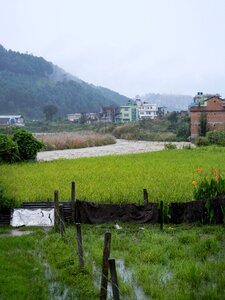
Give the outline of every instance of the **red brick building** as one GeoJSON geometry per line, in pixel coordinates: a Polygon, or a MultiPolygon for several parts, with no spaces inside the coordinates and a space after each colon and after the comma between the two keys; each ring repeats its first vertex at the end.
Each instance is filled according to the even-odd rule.
{"type": "Polygon", "coordinates": [[[225,100],[216,95],[210,97],[206,99],[201,102],[197,101],[190,107],[191,132],[191,137],[195,137],[199,135],[200,129],[200,124],[201,114],[205,114],[207,122],[208,130],[225,129],[225,100]]]}

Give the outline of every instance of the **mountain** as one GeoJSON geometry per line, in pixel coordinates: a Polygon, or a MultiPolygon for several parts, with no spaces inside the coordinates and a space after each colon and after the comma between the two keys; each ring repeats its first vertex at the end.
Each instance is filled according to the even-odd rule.
{"type": "Polygon", "coordinates": [[[151,102],[158,105],[159,106],[165,106],[170,111],[175,111],[188,110],[188,106],[193,102],[193,97],[189,95],[185,95],[161,94],[149,93],[142,96],[141,97],[142,100],[151,102]]]}
{"type": "Polygon", "coordinates": [[[30,119],[42,119],[44,116],[43,109],[46,105],[51,104],[55,105],[58,109],[58,116],[63,117],[68,113],[81,112],[99,112],[102,106],[113,105],[119,105],[128,101],[128,98],[108,89],[94,86],[83,81],[77,77],[67,73],[62,69],[41,57],[37,57],[29,54],[24,54],[10,50],[7,51],[4,47],[0,45],[0,114],[21,114],[30,119]]]}

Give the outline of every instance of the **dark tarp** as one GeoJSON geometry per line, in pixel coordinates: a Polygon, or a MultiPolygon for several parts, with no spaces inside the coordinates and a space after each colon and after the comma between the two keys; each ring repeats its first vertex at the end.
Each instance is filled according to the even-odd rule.
{"type": "Polygon", "coordinates": [[[149,203],[145,205],[140,206],[133,204],[123,204],[119,205],[111,204],[99,204],[77,200],[75,208],[76,214],[76,222],[91,224],[97,224],[109,222],[118,221],[136,223],[150,223],[154,224],[158,223],[158,203],[149,203]]]}

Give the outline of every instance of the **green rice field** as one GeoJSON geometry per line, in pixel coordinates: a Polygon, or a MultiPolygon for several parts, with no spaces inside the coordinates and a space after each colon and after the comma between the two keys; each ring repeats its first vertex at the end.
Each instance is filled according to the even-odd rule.
{"type": "Polygon", "coordinates": [[[134,154],[118,156],[112,156],[63,160],[48,162],[8,164],[4,164],[0,165],[0,184],[3,186],[4,196],[11,198],[15,198],[18,204],[24,201],[44,201],[53,199],[54,191],[58,189],[60,200],[70,200],[70,192],[71,182],[75,180],[76,186],[76,193],[77,199],[98,202],[129,203],[127,202],[142,203],[143,199],[143,189],[147,188],[149,195],[149,201],[158,201],[162,200],[166,202],[177,201],[189,201],[193,199],[193,191],[192,180],[198,181],[199,177],[197,170],[200,166],[203,170],[202,176],[211,176],[214,169],[219,169],[222,175],[225,170],[225,148],[219,147],[212,147],[210,148],[202,148],[175,150],[169,150],[139,154],[134,154]]]}

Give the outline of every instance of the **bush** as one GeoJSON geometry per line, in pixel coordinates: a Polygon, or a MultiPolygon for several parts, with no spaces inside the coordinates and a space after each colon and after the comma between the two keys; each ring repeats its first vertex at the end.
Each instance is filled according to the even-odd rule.
{"type": "Polygon", "coordinates": [[[0,133],[0,162],[7,162],[12,163],[20,160],[19,154],[18,147],[17,143],[12,140],[12,138],[4,134],[0,133]]]}
{"type": "Polygon", "coordinates": [[[211,131],[207,132],[206,137],[208,141],[209,144],[214,144],[218,145],[225,146],[225,130],[214,130],[216,131],[211,131]]]}
{"type": "Polygon", "coordinates": [[[203,136],[199,137],[195,140],[196,147],[197,146],[205,146],[209,145],[209,141],[208,141],[207,137],[201,137],[203,136]]]}
{"type": "Polygon", "coordinates": [[[22,160],[22,161],[35,159],[36,157],[37,152],[43,147],[43,143],[39,141],[35,138],[33,136],[31,133],[23,129],[18,129],[13,136],[13,141],[17,143],[19,152],[20,160],[22,160]]]}
{"type": "Polygon", "coordinates": [[[165,150],[172,150],[177,149],[177,148],[176,144],[168,143],[164,145],[165,150]]]}

